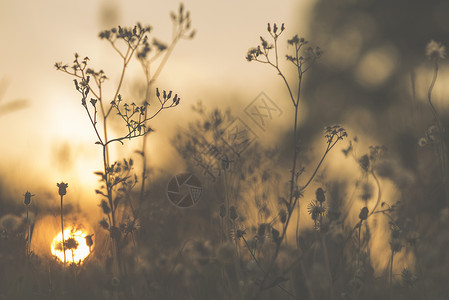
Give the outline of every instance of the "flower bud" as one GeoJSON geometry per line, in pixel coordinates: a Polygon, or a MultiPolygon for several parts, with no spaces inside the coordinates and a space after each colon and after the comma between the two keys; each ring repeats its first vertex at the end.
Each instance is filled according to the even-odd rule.
{"type": "Polygon", "coordinates": [[[92,235],[88,235],[85,237],[86,243],[87,246],[90,247],[94,244],[93,243],[92,236],[95,234],[90,234],[92,235]]]}
{"type": "Polygon", "coordinates": [[[360,215],[359,213],[359,218],[362,220],[360,221],[367,220],[368,214],[369,211],[367,207],[363,207],[361,210],[360,215]]]}
{"type": "Polygon", "coordinates": [[[316,200],[320,203],[326,202],[325,201],[325,196],[324,191],[321,187],[316,190],[316,200]]]}
{"type": "Polygon", "coordinates": [[[31,201],[31,197],[33,196],[35,195],[33,195],[29,192],[27,191],[24,196],[25,197],[24,202],[25,205],[30,205],[31,201]]]}
{"type": "Polygon", "coordinates": [[[68,184],[63,182],[59,183],[57,183],[57,187],[59,188],[59,195],[62,196],[66,195],[67,191],[66,190],[68,186],[68,184]]]}

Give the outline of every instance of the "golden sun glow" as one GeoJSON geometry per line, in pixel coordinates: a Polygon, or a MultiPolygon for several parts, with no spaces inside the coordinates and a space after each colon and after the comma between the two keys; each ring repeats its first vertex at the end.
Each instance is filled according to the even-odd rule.
{"type": "MultiPolygon", "coordinates": [[[[81,230],[71,227],[67,227],[64,231],[65,258],[67,263],[82,263],[86,257],[88,257],[92,250],[93,246],[92,235],[89,235],[81,230]]],[[[53,240],[51,246],[51,253],[56,257],[62,262],[64,262],[64,252],[62,246],[62,236],[61,231],[53,240]]]]}

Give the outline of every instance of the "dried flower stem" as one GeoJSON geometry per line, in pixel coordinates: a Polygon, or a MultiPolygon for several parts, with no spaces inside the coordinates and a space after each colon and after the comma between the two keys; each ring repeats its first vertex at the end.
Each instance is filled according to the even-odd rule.
{"type": "MultiPolygon", "coordinates": [[[[146,86],[144,103],[150,103],[151,93],[151,88],[161,73],[178,42],[182,39],[192,39],[196,31],[190,29],[190,15],[187,11],[184,16],[181,3],[179,14],[178,16],[172,14],[173,27],[172,40],[170,44],[166,49],[159,51],[153,56],[150,58],[145,60],[141,59],[140,61],[146,78],[146,86]],[[153,75],[151,75],[151,65],[165,52],[153,75]]],[[[142,180],[140,192],[140,201],[143,202],[145,195],[145,189],[147,174],[147,149],[146,145],[147,141],[147,136],[145,135],[142,140],[142,146],[141,150],[142,158],[142,180]]],[[[147,116],[145,111],[145,118],[147,116]]]]}
{"type": "Polygon", "coordinates": [[[329,286],[330,298],[333,300],[335,299],[335,297],[333,285],[333,279],[330,265],[328,252],[327,249],[325,238],[325,233],[320,231],[321,240],[321,244],[323,251],[323,253],[325,260],[326,269],[328,274],[329,286]]]}
{"type": "Polygon", "coordinates": [[[27,242],[26,251],[27,261],[29,260],[30,254],[31,234],[31,226],[29,220],[29,205],[26,205],[26,217],[27,235],[27,242]]]}
{"type": "MultiPolygon", "coordinates": [[[[261,37],[261,44],[256,48],[249,49],[246,59],[249,61],[254,61],[269,65],[275,69],[287,88],[290,98],[294,108],[293,133],[293,153],[289,194],[289,199],[285,204],[288,212],[286,221],[283,225],[282,232],[277,242],[275,251],[268,268],[260,285],[260,292],[266,288],[266,282],[274,267],[280,248],[285,237],[289,223],[294,212],[295,207],[299,202],[299,198],[312,181],[330,150],[334,147],[336,143],[346,135],[343,129],[335,128],[331,135],[327,131],[328,144],[325,152],[314,171],[306,183],[306,184],[299,188],[297,182],[300,174],[297,170],[297,162],[299,150],[297,145],[298,138],[299,101],[300,99],[303,76],[321,54],[319,47],[315,49],[311,48],[308,49],[308,57],[304,58],[300,55],[302,47],[308,43],[303,38],[299,38],[297,35],[288,41],[289,45],[294,46],[294,56],[286,55],[287,61],[290,61],[295,67],[297,75],[297,93],[294,95],[287,79],[280,68],[278,54],[278,38],[285,28],[283,23],[278,33],[276,23],[272,32],[270,24],[268,24],[268,31],[273,39],[274,45],[270,45],[265,39],[261,37]],[[274,48],[274,60],[270,60],[269,51],[274,48]]],[[[301,259],[300,264],[302,270],[306,270],[301,259]]],[[[300,246],[297,240],[297,249],[301,252],[300,246]]],[[[299,233],[299,225],[297,225],[297,236],[299,233]]],[[[313,296],[311,289],[309,293],[313,296]]]]}
{"type": "Polygon", "coordinates": [[[66,263],[66,258],[65,247],[64,230],[64,225],[63,218],[64,220],[63,213],[63,195],[60,195],[61,201],[61,214],[60,212],[61,218],[61,228],[62,242],[62,246],[64,258],[64,266],[66,263]]]}
{"type": "Polygon", "coordinates": [[[393,275],[393,271],[394,255],[394,251],[392,248],[391,252],[389,273],[389,285],[390,291],[392,287],[393,275]]]}
{"type": "Polygon", "coordinates": [[[437,153],[439,161],[440,161],[441,173],[445,194],[446,201],[449,203],[449,169],[447,153],[446,137],[446,133],[440,117],[435,107],[432,102],[432,92],[436,82],[438,74],[439,68],[439,64],[437,59],[435,63],[433,75],[428,91],[427,95],[429,104],[438,129],[439,137],[439,142],[437,146],[437,153]]]}
{"type": "Polygon", "coordinates": [[[372,214],[376,213],[376,210],[379,204],[381,203],[382,193],[380,182],[375,173],[372,169],[370,173],[374,179],[375,180],[378,191],[377,199],[375,204],[373,208],[369,214],[368,216],[372,215],[372,214]]]}

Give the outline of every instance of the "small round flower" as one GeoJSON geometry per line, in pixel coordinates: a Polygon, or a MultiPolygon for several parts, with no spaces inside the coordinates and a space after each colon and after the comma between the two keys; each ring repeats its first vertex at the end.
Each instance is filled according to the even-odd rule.
{"type": "Polygon", "coordinates": [[[437,62],[441,59],[444,59],[446,56],[446,47],[437,42],[433,40],[432,40],[427,44],[426,49],[426,57],[427,55],[428,59],[433,60],[437,62]]]}
{"type": "Polygon", "coordinates": [[[57,187],[59,188],[59,195],[62,196],[66,195],[67,191],[66,190],[68,186],[68,183],[60,182],[62,183],[57,183],[57,187]]]}

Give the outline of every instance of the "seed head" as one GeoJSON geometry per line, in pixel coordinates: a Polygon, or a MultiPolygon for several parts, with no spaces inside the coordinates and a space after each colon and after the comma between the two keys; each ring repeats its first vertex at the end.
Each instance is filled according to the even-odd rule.
{"type": "Polygon", "coordinates": [[[437,62],[441,59],[444,59],[446,56],[446,47],[437,42],[433,40],[432,40],[427,44],[426,49],[426,55],[430,61],[431,60],[437,62]]]}
{"type": "Polygon", "coordinates": [[[57,183],[57,187],[59,188],[59,195],[62,196],[66,195],[67,191],[66,190],[68,186],[68,184],[63,182],[59,183],[57,183]]]}
{"type": "Polygon", "coordinates": [[[72,250],[76,250],[78,248],[79,244],[74,238],[68,238],[68,239],[64,241],[64,243],[65,249],[72,250]]]}
{"type": "Polygon", "coordinates": [[[25,205],[30,205],[31,201],[31,197],[36,195],[33,195],[29,192],[27,191],[24,196],[25,197],[24,202],[25,205]]]}

